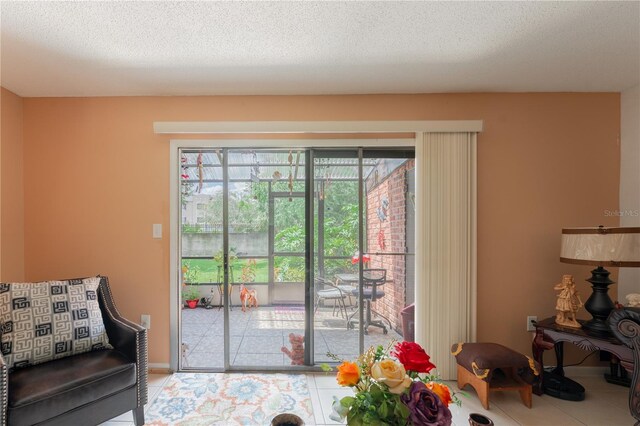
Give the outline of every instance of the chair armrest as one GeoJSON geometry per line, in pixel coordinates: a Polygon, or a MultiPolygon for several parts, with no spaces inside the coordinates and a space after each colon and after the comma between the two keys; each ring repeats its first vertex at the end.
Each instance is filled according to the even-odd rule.
{"type": "Polygon", "coordinates": [[[612,332],[621,342],[630,348],[640,350],[640,346],[637,345],[640,343],[640,310],[636,308],[621,308],[612,310],[607,321],[612,332]]]}
{"type": "Polygon", "coordinates": [[[137,384],[138,394],[138,407],[142,407],[147,401],[148,350],[147,341],[147,330],[139,325],[132,322],[121,316],[114,303],[107,277],[101,277],[100,288],[100,304],[102,311],[105,328],[111,345],[126,356],[132,361],[136,363],[137,384]]]}
{"type": "Polygon", "coordinates": [[[324,283],[324,285],[333,289],[338,290],[339,293],[341,297],[345,297],[345,293],[339,286],[335,284],[330,281],[326,280],[324,283]]]}
{"type": "Polygon", "coordinates": [[[8,394],[8,369],[4,359],[0,353],[0,405],[0,425],[5,426],[7,422],[7,416],[8,394]]]}
{"type": "Polygon", "coordinates": [[[614,309],[610,314],[607,321],[612,332],[623,344],[632,349],[634,364],[632,375],[631,386],[629,394],[629,406],[631,414],[638,422],[635,424],[640,424],[640,309],[634,308],[623,308],[619,309],[614,309]]]}
{"type": "Polygon", "coordinates": [[[317,283],[321,284],[326,288],[328,287],[339,291],[340,297],[344,298],[345,296],[345,291],[342,289],[336,284],[327,279],[319,277],[316,278],[317,283]]]}

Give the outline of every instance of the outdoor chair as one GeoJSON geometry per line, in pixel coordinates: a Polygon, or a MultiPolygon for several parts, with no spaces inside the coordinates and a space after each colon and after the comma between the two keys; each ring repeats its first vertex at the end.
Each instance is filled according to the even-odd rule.
{"type": "Polygon", "coordinates": [[[339,312],[340,316],[347,319],[347,310],[345,300],[348,295],[340,288],[327,279],[319,277],[315,277],[315,290],[316,296],[315,300],[314,313],[316,313],[321,301],[324,305],[324,302],[329,300],[333,301],[333,315],[336,316],[336,312],[339,312]]]}
{"type": "MultiPolygon", "coordinates": [[[[384,290],[377,288],[383,286],[386,282],[386,269],[364,269],[362,277],[363,279],[363,296],[365,312],[365,316],[363,328],[365,334],[368,334],[368,329],[371,325],[382,329],[384,334],[388,334],[388,329],[382,320],[376,320],[372,319],[372,314],[387,321],[390,329],[393,326],[387,317],[372,309],[371,303],[384,297],[385,293],[384,290]]],[[[353,317],[357,311],[348,319],[348,328],[352,327],[353,317]]],[[[354,289],[352,292],[354,296],[358,297],[358,289],[354,289]]]]}

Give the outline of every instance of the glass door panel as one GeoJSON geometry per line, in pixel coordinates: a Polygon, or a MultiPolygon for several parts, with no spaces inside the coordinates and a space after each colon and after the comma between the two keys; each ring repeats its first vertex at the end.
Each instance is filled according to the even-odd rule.
{"type": "Polygon", "coordinates": [[[407,151],[355,149],[340,150],[238,149],[212,149],[180,151],[181,164],[180,193],[182,206],[180,244],[182,279],[181,294],[195,299],[197,307],[189,309],[185,301],[180,313],[181,368],[222,370],[236,368],[283,369],[291,366],[291,359],[282,353],[282,348],[290,348],[289,334],[305,337],[305,362],[316,364],[333,361],[328,351],[343,359],[353,359],[370,346],[402,339],[405,332],[401,310],[413,302],[414,228],[415,191],[413,153],[407,151]]]}
{"type": "MultiPolygon", "coordinates": [[[[317,270],[314,285],[316,300],[314,327],[314,359],[316,363],[331,360],[322,352],[324,348],[343,359],[352,359],[371,346],[387,346],[393,341],[403,341],[402,309],[413,302],[414,198],[414,151],[363,149],[356,151],[314,151],[314,175],[317,231],[313,234],[318,243],[314,257],[317,270]],[[359,203],[360,190],[363,197],[359,203]]],[[[407,328],[413,329],[412,318],[408,318],[407,328]]]]}
{"type": "Polygon", "coordinates": [[[304,191],[304,156],[302,152],[278,149],[257,150],[228,150],[228,199],[229,211],[228,220],[229,254],[236,257],[229,262],[233,267],[234,278],[230,278],[231,304],[229,308],[229,364],[231,368],[242,367],[283,369],[292,362],[282,353],[282,347],[290,347],[289,333],[305,336],[305,295],[304,288],[305,224],[304,191]]]}
{"type": "Polygon", "coordinates": [[[223,340],[224,316],[221,310],[210,308],[219,303],[219,287],[222,283],[221,274],[222,262],[214,258],[215,253],[221,251],[223,244],[223,228],[222,213],[223,193],[222,166],[223,152],[214,150],[181,150],[180,155],[180,187],[181,211],[180,241],[182,286],[181,284],[180,337],[181,368],[200,369],[224,369],[224,346],[219,343],[223,340]],[[193,300],[191,309],[187,303],[187,299],[193,300]]]}
{"type": "Polygon", "coordinates": [[[197,299],[194,309],[185,308],[180,310],[181,369],[232,369],[237,366],[261,368],[283,368],[291,362],[282,352],[282,346],[289,346],[289,333],[305,335],[305,214],[304,193],[305,187],[304,152],[278,149],[249,150],[212,148],[199,150],[184,149],[180,152],[182,213],[180,244],[183,281],[182,294],[197,299]]]}
{"type": "Polygon", "coordinates": [[[343,359],[354,359],[360,354],[360,341],[358,323],[360,314],[358,301],[359,297],[359,270],[357,262],[352,260],[359,247],[359,167],[358,152],[354,150],[344,151],[329,151],[313,150],[314,208],[314,240],[315,250],[314,254],[315,272],[313,286],[314,296],[314,360],[315,364],[334,361],[328,352],[343,359]]]}
{"type": "MultiPolygon", "coordinates": [[[[391,339],[402,340],[404,334],[413,332],[413,324],[408,331],[403,331],[402,309],[414,302],[414,278],[415,222],[414,218],[415,206],[415,164],[413,151],[369,150],[364,149],[363,153],[365,168],[363,175],[363,182],[365,191],[366,243],[366,266],[372,278],[384,277],[384,283],[377,287],[376,300],[371,301],[370,308],[374,318],[388,329],[389,334],[382,337],[373,333],[381,327],[369,327],[369,333],[365,338],[365,346],[376,344],[383,344],[391,339]]],[[[365,280],[365,291],[371,291],[365,280]]]]}

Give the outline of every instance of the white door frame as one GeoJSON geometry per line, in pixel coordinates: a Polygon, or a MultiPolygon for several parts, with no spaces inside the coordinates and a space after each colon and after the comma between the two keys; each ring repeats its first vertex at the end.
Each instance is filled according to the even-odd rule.
{"type": "MultiPolygon", "coordinates": [[[[180,148],[252,148],[269,147],[274,148],[377,147],[415,146],[416,137],[401,139],[221,139],[170,139],[169,167],[170,171],[170,293],[170,357],[169,370],[178,371],[181,364],[179,318],[180,310],[179,295],[180,291],[179,244],[180,203],[178,198],[179,188],[179,163],[178,152],[180,148]]],[[[477,132],[482,130],[483,121],[474,120],[470,121],[356,121],[308,122],[154,122],[154,133],[170,134],[237,133],[386,133],[404,132],[408,133],[423,132],[477,132]]],[[[473,316],[471,327],[475,329],[477,320],[473,316]]],[[[416,211],[417,221],[423,212],[416,211]]]]}

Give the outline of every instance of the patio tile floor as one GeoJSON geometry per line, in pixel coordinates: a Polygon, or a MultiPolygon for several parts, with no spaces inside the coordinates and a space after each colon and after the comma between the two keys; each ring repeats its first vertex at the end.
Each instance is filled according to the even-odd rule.
{"type": "MultiPolygon", "coordinates": [[[[290,365],[290,359],[280,351],[282,346],[290,347],[289,333],[303,334],[305,313],[302,306],[267,306],[242,312],[237,306],[230,313],[230,354],[232,366],[270,367],[284,367],[290,365]]],[[[223,311],[217,308],[209,309],[182,309],[182,342],[188,346],[183,360],[183,368],[221,369],[224,367],[223,350],[223,311]]],[[[315,320],[314,358],[316,363],[331,361],[325,354],[330,352],[346,359],[352,359],[358,356],[358,329],[347,330],[345,318],[333,316],[331,306],[318,309],[315,320]]],[[[385,336],[379,328],[370,327],[369,334],[365,336],[365,348],[375,345],[386,345],[393,339],[401,342],[402,337],[392,329],[385,336]]]]}

